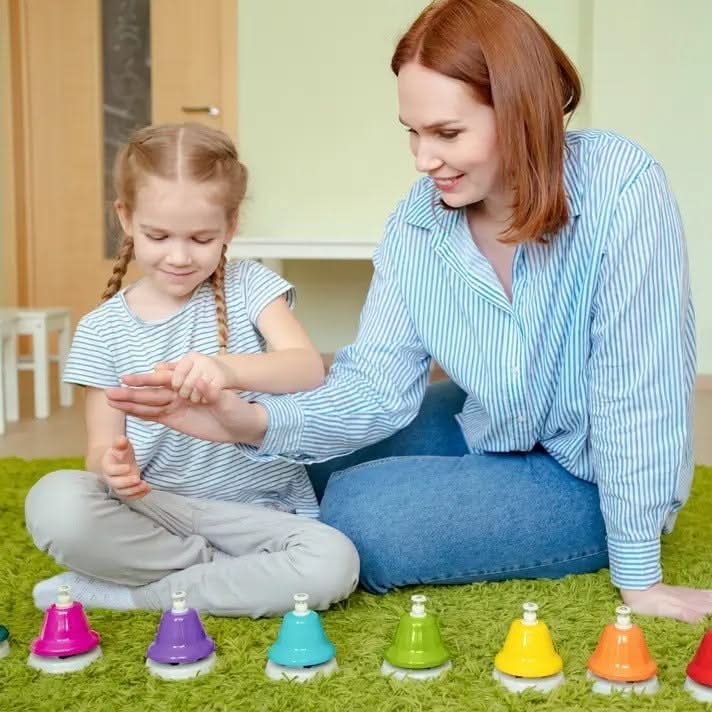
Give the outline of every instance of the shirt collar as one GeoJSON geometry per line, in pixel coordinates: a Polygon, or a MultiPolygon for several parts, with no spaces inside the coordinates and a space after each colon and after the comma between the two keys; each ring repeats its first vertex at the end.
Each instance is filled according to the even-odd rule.
{"type": "Polygon", "coordinates": [[[431,178],[426,176],[417,184],[421,189],[409,199],[405,214],[405,221],[415,226],[427,229],[438,234],[438,242],[449,235],[456,222],[461,211],[457,209],[449,209],[442,206],[437,190],[431,178]]]}

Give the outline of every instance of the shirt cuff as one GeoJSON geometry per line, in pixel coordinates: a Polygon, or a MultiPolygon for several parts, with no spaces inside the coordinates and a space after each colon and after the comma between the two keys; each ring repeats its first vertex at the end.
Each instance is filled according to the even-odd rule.
{"type": "Polygon", "coordinates": [[[261,454],[281,454],[288,457],[299,453],[304,424],[303,412],[292,396],[285,395],[277,397],[269,397],[259,401],[267,412],[268,420],[266,433],[261,446],[257,451],[261,454]]]}
{"type": "Polygon", "coordinates": [[[293,397],[286,395],[262,397],[258,402],[264,407],[267,413],[267,430],[261,446],[257,447],[241,443],[235,444],[239,451],[254,461],[273,461],[286,458],[299,462],[297,455],[302,435],[304,419],[303,414],[293,397]]]}
{"type": "Polygon", "coordinates": [[[646,589],[662,580],[662,571],[660,562],[661,546],[659,537],[655,539],[630,542],[608,538],[608,548],[610,571],[612,583],[619,588],[635,590],[642,590],[646,589]]]}

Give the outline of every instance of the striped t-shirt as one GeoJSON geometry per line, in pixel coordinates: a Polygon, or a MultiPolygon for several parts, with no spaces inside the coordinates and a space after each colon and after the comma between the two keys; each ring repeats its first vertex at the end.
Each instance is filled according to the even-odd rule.
{"type": "MultiPolygon", "coordinates": [[[[161,424],[126,416],[126,434],[134,449],[143,478],[157,489],[187,496],[265,505],[313,517],[318,516],[318,505],[304,466],[286,461],[256,462],[243,455],[233,444],[208,442],[174,431],[161,424]]],[[[199,286],[185,306],[167,318],[148,322],[137,317],[128,307],[123,290],[82,318],[76,330],[64,373],[64,381],[75,384],[103,388],[121,385],[121,377],[125,374],[151,372],[157,363],[176,361],[190,351],[216,355],[218,349],[215,301],[212,286],[207,282],[199,286]]],[[[265,343],[256,325],[259,314],[273,300],[283,295],[293,305],[294,291],[290,284],[257,262],[244,260],[228,263],[225,274],[225,293],[228,324],[228,352],[233,353],[257,353],[265,351],[265,343]]],[[[260,394],[243,392],[242,397],[259,400],[260,394]]]]}

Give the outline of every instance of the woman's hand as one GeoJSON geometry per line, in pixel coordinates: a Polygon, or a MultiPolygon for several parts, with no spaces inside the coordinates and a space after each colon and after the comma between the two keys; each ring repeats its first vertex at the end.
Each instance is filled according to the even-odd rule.
{"type": "Polygon", "coordinates": [[[196,385],[199,380],[214,391],[235,387],[232,371],[219,357],[190,352],[174,363],[168,364],[159,364],[155,370],[172,370],[171,386],[181,397],[194,403],[206,402],[196,385]]]}
{"type": "Polygon", "coordinates": [[[621,589],[620,592],[624,602],[636,613],[654,616],[668,617],[690,623],[699,623],[708,615],[712,614],[712,590],[667,585],[661,582],[656,584],[645,590],[637,590],[621,589]]]}
{"type": "Polygon", "coordinates": [[[245,443],[259,445],[266,431],[267,423],[267,414],[264,408],[256,403],[249,403],[231,391],[218,389],[214,384],[207,384],[199,378],[194,385],[201,398],[200,404],[183,398],[172,389],[172,368],[160,368],[152,373],[127,375],[122,380],[128,386],[105,389],[109,405],[129,415],[143,419],[158,422],[180,432],[206,440],[218,442],[245,443]]]}
{"type": "Polygon", "coordinates": [[[151,489],[150,485],[141,479],[141,473],[135,458],[133,449],[128,439],[124,436],[119,436],[114,442],[112,447],[108,448],[101,460],[101,466],[102,476],[104,480],[118,496],[128,499],[137,499],[146,495],[151,489]]]}

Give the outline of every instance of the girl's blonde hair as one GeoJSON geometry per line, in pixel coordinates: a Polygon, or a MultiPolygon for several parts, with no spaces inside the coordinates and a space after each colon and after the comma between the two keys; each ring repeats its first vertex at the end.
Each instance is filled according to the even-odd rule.
{"type": "MultiPolygon", "coordinates": [[[[147,176],[154,176],[168,180],[187,179],[199,182],[213,182],[220,188],[219,199],[225,207],[228,224],[234,224],[246,190],[247,170],[240,162],[233,142],[222,132],[196,123],[152,125],[133,132],[128,142],[117,154],[114,166],[114,182],[116,194],[128,216],[132,216],[136,203],[136,196],[142,180],[147,176]]],[[[226,352],[228,335],[224,290],[224,281],[227,245],[224,245],[220,261],[210,280],[214,291],[218,329],[219,352],[226,352]]],[[[124,232],[107,286],[102,295],[102,301],[106,301],[119,291],[129,263],[133,256],[133,238],[124,232]]]]}

